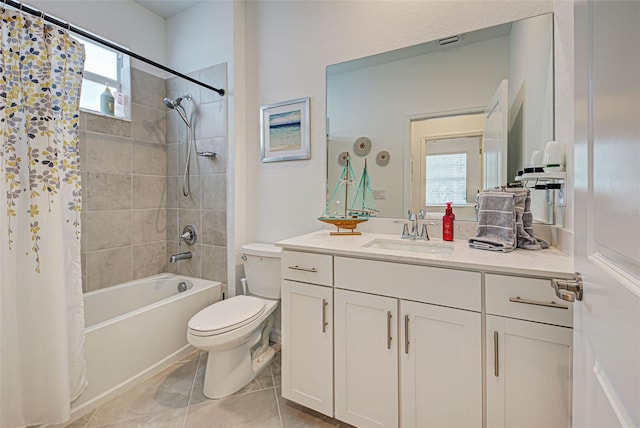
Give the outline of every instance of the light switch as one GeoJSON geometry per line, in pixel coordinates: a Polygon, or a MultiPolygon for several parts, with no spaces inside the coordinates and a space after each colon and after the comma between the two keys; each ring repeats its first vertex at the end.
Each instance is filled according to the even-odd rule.
{"type": "Polygon", "coordinates": [[[383,189],[373,189],[373,195],[374,199],[386,199],[386,191],[383,189]]]}

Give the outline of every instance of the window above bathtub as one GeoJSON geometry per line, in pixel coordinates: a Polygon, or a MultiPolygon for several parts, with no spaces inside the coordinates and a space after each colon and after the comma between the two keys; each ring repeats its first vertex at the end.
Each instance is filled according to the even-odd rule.
{"type": "Polygon", "coordinates": [[[130,98],[131,93],[130,76],[130,61],[129,56],[80,36],[72,36],[85,46],[85,62],[80,104],[81,110],[97,114],[101,114],[126,119],[130,118],[130,98]],[[101,109],[101,98],[107,87],[114,98],[113,113],[101,109]]]}

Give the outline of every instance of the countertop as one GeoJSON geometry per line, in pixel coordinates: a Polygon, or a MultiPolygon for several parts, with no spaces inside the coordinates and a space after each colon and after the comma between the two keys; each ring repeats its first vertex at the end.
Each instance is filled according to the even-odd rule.
{"type": "Polygon", "coordinates": [[[399,237],[395,235],[363,232],[362,235],[350,236],[331,236],[328,230],[319,231],[279,241],[275,244],[287,250],[331,254],[341,256],[354,257],[393,262],[400,262],[440,267],[456,268],[494,273],[502,273],[549,278],[573,278],[574,266],[573,258],[555,248],[540,250],[517,249],[508,253],[495,252],[470,248],[466,239],[448,242],[432,238],[430,243],[454,246],[451,254],[424,254],[411,251],[370,248],[363,246],[375,239],[394,240],[400,241],[399,237]]]}

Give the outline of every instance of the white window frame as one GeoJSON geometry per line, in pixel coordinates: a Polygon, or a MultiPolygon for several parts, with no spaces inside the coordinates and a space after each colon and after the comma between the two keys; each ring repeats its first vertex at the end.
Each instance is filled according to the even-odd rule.
{"type": "MultiPolygon", "coordinates": [[[[131,98],[130,65],[130,57],[123,53],[82,36],[73,34],[73,37],[81,43],[86,44],[91,44],[105,50],[116,53],[117,69],[117,80],[108,77],[103,75],[85,70],[83,73],[83,83],[85,79],[101,85],[106,84],[112,89],[124,95],[124,101],[123,116],[108,116],[123,119],[130,119],[131,115],[131,106],[130,108],[131,98]]],[[[79,110],[95,114],[104,115],[100,111],[81,106],[79,110]]],[[[115,43],[109,40],[110,43],[115,43]]]]}
{"type": "MultiPolygon", "coordinates": [[[[483,131],[470,131],[468,132],[456,132],[425,136],[420,138],[420,145],[419,152],[420,160],[419,167],[420,169],[415,176],[419,181],[418,186],[420,193],[417,197],[419,202],[419,208],[424,209],[428,212],[438,211],[445,204],[439,205],[426,205],[426,156],[429,154],[450,154],[461,153],[457,150],[447,151],[440,151],[437,153],[429,153],[427,149],[427,145],[429,141],[433,141],[463,138],[478,138],[479,144],[478,149],[481,155],[481,150],[483,131]]],[[[467,193],[467,205],[461,205],[453,204],[459,207],[463,206],[470,207],[474,207],[474,201],[470,199],[470,195],[467,193]]],[[[470,177],[467,177],[467,188],[469,182],[470,177]]],[[[467,163],[471,160],[467,156],[467,163]]],[[[481,161],[479,167],[482,168],[481,161]]]]}

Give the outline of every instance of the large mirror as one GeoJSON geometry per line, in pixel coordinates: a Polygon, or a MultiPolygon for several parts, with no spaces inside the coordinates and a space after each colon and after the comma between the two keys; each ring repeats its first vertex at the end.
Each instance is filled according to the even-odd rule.
{"type": "MultiPolygon", "coordinates": [[[[517,171],[529,165],[531,159],[554,135],[553,90],[553,18],[547,14],[330,66],[327,70],[327,186],[329,193],[335,187],[344,162],[344,153],[349,152],[356,175],[362,172],[366,158],[378,217],[405,217],[408,210],[443,214],[445,202],[452,201],[457,219],[475,219],[475,197],[478,191],[514,181],[517,171]]],[[[552,200],[544,190],[532,190],[532,211],[536,222],[553,223],[552,200]]]]}

